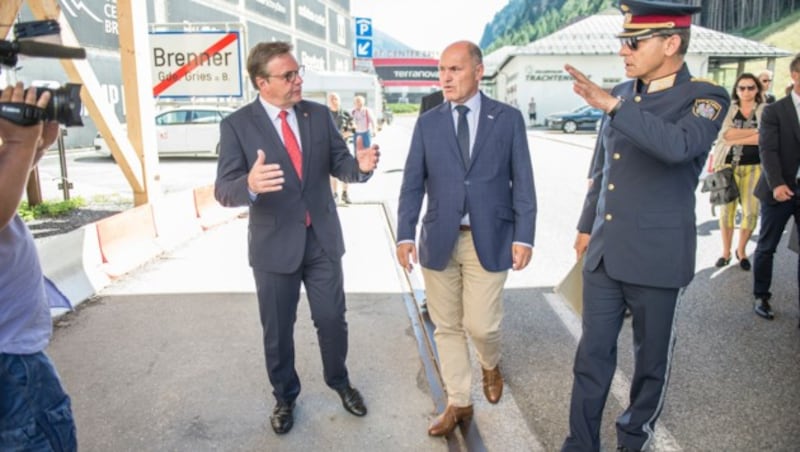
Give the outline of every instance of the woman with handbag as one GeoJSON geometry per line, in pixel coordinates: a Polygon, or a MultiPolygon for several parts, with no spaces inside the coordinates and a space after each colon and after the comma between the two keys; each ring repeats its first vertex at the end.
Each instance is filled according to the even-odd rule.
{"type": "Polygon", "coordinates": [[[731,94],[732,102],[719,133],[713,155],[714,172],[726,167],[733,167],[734,181],[738,188],[740,195],[738,199],[723,205],[720,211],[719,223],[723,245],[722,255],[716,262],[716,267],[725,267],[730,261],[734,227],[738,201],[742,209],[739,237],[736,255],[740,267],[745,271],[750,270],[751,265],[746,253],[746,245],[756,227],[759,213],[759,201],[752,193],[761,173],[758,140],[758,124],[765,105],[763,89],[758,78],[750,73],[743,73],[738,76],[731,94]]]}

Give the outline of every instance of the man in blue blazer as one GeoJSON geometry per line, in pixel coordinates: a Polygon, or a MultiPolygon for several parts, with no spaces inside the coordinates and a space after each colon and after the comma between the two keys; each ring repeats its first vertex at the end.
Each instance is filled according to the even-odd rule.
{"type": "Polygon", "coordinates": [[[562,451],[601,451],[600,436],[602,416],[616,366],[617,344],[626,309],[631,309],[635,366],[630,389],[630,404],[617,418],[617,451],[647,450],[664,402],[669,377],[679,295],[694,277],[696,246],[695,194],[700,173],[729,105],[729,97],[723,88],[707,81],[692,78],[684,61],[690,38],[691,15],[700,11],[700,7],[662,2],[623,0],[620,5],[625,17],[619,54],[624,59],[627,81],[615,86],[610,94],[572,66],[564,68],[575,78],[573,90],[591,105],[606,112],[593,159],[592,178],[579,222],[575,250],[579,256],[585,253],[583,273],[583,331],[575,357],[569,429],[562,451]]]}
{"type": "Polygon", "coordinates": [[[270,420],[273,430],[279,434],[288,432],[293,424],[293,411],[300,388],[300,381],[295,369],[293,331],[301,283],[305,286],[320,345],[326,384],[337,391],[345,408],[356,416],[366,415],[366,407],[359,392],[351,386],[345,362],[348,348],[341,258],[344,252],[342,230],[330,188],[329,175],[346,182],[363,182],[370,176],[378,161],[377,146],[358,150],[356,159],[351,155],[326,106],[302,100],[303,67],[298,65],[287,42],[257,43],[248,56],[247,67],[251,82],[259,94],[258,99],[226,117],[220,124],[220,151],[215,189],[216,199],[224,206],[249,206],[249,258],[256,284],[268,376],[277,402],[270,420]]]}
{"type": "Polygon", "coordinates": [[[483,71],[481,50],[472,42],[456,42],[445,49],[440,58],[439,77],[446,102],[421,115],[416,125],[405,167],[398,208],[397,257],[404,268],[411,270],[411,262],[417,262],[416,229],[423,198],[427,193],[427,209],[422,221],[419,243],[419,258],[426,287],[428,311],[436,327],[434,336],[448,401],[447,407],[430,425],[428,433],[434,437],[450,434],[459,422],[471,418],[473,412],[470,396],[471,372],[466,335],[471,336],[482,369],[484,394],[490,403],[497,403],[502,395],[503,381],[498,364],[500,359],[500,325],[502,318],[502,291],[509,267],[521,271],[531,259],[535,230],[536,202],[533,175],[524,119],[518,110],[488,98],[478,90],[483,71]]]}
{"type": "Polygon", "coordinates": [[[759,146],[761,158],[762,174],[754,190],[754,194],[761,202],[761,222],[758,242],[754,255],[753,270],[754,282],[753,291],[755,298],[755,314],[771,321],[775,317],[770,304],[771,294],[770,290],[773,268],[773,257],[788,220],[793,216],[796,224],[800,227],[800,118],[800,53],[793,58],[790,64],[791,77],[793,81],[793,90],[781,100],[770,105],[764,110],[759,131],[759,146]]]}

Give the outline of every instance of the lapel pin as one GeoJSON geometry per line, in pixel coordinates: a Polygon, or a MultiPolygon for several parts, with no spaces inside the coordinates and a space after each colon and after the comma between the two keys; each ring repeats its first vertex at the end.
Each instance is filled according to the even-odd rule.
{"type": "Polygon", "coordinates": [[[488,115],[486,116],[490,119],[494,119],[494,116],[492,115],[488,115]]]}

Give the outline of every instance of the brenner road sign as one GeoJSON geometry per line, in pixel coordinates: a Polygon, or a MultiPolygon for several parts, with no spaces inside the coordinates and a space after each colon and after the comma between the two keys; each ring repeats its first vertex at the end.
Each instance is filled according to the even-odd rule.
{"type": "Polygon", "coordinates": [[[153,91],[154,97],[243,97],[243,92],[241,67],[240,36],[239,31],[200,31],[194,32],[171,31],[167,32],[151,32],[150,41],[153,80],[155,84],[153,91]]]}

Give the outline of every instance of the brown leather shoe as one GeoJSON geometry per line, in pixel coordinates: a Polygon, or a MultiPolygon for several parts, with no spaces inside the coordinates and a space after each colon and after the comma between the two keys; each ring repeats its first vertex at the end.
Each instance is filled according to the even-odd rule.
{"type": "Polygon", "coordinates": [[[495,404],[499,401],[502,395],[503,387],[503,378],[500,372],[499,366],[497,366],[491,370],[482,369],[483,379],[483,390],[486,398],[490,403],[495,404]]]}
{"type": "Polygon", "coordinates": [[[453,431],[460,422],[471,419],[473,415],[473,406],[459,407],[448,405],[445,410],[432,421],[427,432],[431,436],[446,436],[453,432],[453,431]]]}

